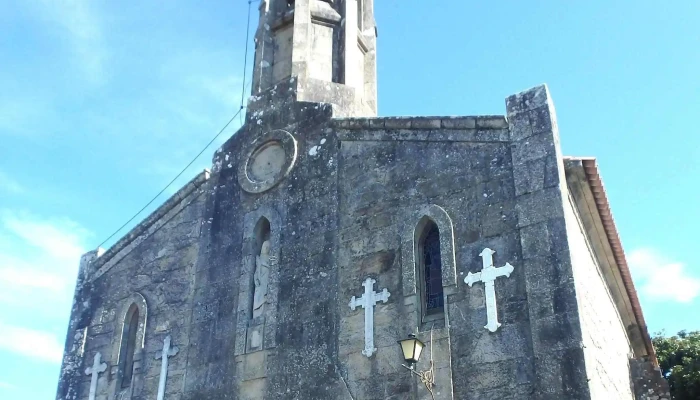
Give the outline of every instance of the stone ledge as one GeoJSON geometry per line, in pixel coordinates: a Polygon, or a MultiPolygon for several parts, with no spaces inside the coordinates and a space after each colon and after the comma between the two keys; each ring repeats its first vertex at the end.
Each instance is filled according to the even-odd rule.
{"type": "Polygon", "coordinates": [[[488,116],[425,117],[386,117],[364,118],[335,118],[332,120],[335,127],[352,130],[369,129],[476,129],[508,129],[508,122],[505,116],[488,116]]]}
{"type": "MultiPolygon", "coordinates": [[[[177,206],[193,192],[203,185],[210,178],[210,171],[205,169],[186,184],[155,210],[146,218],[132,229],[112,246],[103,254],[94,260],[90,266],[90,271],[95,272],[123,250],[152,226],[157,223],[160,219],[177,206]]],[[[87,280],[92,280],[94,276],[86,276],[87,280]]]]}
{"type": "Polygon", "coordinates": [[[439,128],[435,129],[421,128],[404,128],[400,129],[392,128],[380,128],[372,127],[364,129],[340,128],[338,132],[338,138],[342,141],[394,141],[455,142],[492,143],[510,143],[510,137],[509,130],[505,128],[501,129],[473,129],[439,128]]]}

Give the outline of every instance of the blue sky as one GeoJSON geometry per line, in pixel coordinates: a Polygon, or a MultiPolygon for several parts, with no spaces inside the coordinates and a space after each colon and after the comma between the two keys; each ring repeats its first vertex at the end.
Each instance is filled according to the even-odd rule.
{"type": "MultiPolygon", "coordinates": [[[[0,243],[0,398],[8,400],[49,399],[54,393],[79,256],[99,244],[165,185],[209,140],[238,109],[242,84],[247,1],[239,0],[199,2],[169,1],[114,2],[78,0],[0,0],[0,243]]],[[[556,105],[563,149],[566,155],[596,156],[651,330],[700,329],[700,270],[697,259],[700,193],[700,134],[697,123],[700,107],[700,3],[695,0],[659,1],[462,1],[377,0],[379,101],[380,115],[454,115],[505,114],[504,97],[545,82],[549,85],[556,105]]],[[[213,150],[238,128],[236,122],[153,207],[208,164],[213,150]]]]}

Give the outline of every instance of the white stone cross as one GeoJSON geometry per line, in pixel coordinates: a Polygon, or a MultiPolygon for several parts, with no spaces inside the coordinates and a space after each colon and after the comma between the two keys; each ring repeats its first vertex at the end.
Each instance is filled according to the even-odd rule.
{"type": "Polygon", "coordinates": [[[97,388],[98,378],[99,373],[103,372],[107,369],[107,364],[101,362],[101,355],[98,351],[94,357],[93,367],[88,367],[85,371],[86,375],[91,375],[91,381],[89,393],[89,400],[95,400],[97,388]]]}
{"type": "Polygon", "coordinates": [[[378,350],[374,346],[374,307],[376,303],[380,301],[387,302],[390,294],[385,287],[383,291],[378,293],[373,291],[375,280],[371,278],[367,278],[362,284],[365,290],[363,296],[358,299],[354,296],[351,299],[349,305],[352,310],[354,310],[358,307],[363,307],[365,310],[365,347],[361,354],[369,357],[378,350]]]}
{"type": "Polygon", "coordinates": [[[156,359],[161,359],[161,368],[157,400],[162,400],[164,399],[166,380],[167,376],[168,362],[168,358],[176,355],[179,351],[178,347],[171,347],[171,337],[169,334],[164,340],[163,350],[161,354],[156,355],[156,359]]]}
{"type": "Polygon", "coordinates": [[[470,287],[475,283],[480,281],[485,283],[485,291],[487,314],[487,324],[484,328],[488,329],[491,332],[495,332],[501,325],[498,321],[497,308],[494,283],[497,278],[503,276],[509,277],[515,268],[507,262],[504,267],[494,268],[492,255],[496,252],[486,247],[480,254],[483,266],[482,271],[474,274],[470,272],[464,280],[470,287]]]}

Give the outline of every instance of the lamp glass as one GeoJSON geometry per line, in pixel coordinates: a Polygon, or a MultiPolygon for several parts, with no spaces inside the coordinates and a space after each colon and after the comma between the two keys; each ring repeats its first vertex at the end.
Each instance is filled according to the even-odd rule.
{"type": "Polygon", "coordinates": [[[421,355],[421,353],[424,347],[424,343],[417,339],[415,339],[414,353],[413,358],[415,361],[417,363],[421,355]]]}
{"type": "Polygon", "coordinates": [[[412,333],[408,338],[403,340],[399,341],[405,361],[412,364],[417,363],[421,354],[424,344],[414,336],[412,333]]]}

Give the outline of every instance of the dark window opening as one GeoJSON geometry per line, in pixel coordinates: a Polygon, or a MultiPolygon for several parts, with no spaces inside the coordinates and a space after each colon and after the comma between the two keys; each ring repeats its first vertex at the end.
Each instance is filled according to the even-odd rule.
{"type": "Polygon", "coordinates": [[[440,235],[438,227],[435,223],[431,222],[426,226],[427,232],[424,238],[422,247],[423,253],[424,303],[425,307],[425,315],[439,314],[444,312],[444,299],[442,281],[442,270],[440,246],[440,235]]]}
{"type": "Polygon", "coordinates": [[[122,366],[122,374],[121,387],[125,388],[130,386],[132,380],[133,374],[134,359],[136,348],[136,343],[139,320],[139,311],[135,304],[127,314],[127,321],[125,324],[122,337],[122,366]]]}

